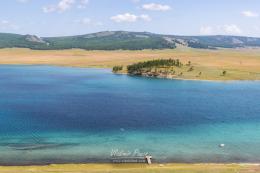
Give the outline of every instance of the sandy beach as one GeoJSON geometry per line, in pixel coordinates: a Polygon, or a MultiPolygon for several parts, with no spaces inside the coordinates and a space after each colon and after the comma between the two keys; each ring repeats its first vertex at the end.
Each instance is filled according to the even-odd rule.
{"type": "Polygon", "coordinates": [[[10,167],[6,166],[0,166],[0,173],[29,173],[27,172],[34,173],[64,173],[133,173],[140,172],[144,173],[149,172],[164,173],[224,173],[256,173],[260,172],[260,164],[154,164],[150,165],[140,164],[67,164],[63,165],[59,165],[37,166],[14,166],[10,167]]]}

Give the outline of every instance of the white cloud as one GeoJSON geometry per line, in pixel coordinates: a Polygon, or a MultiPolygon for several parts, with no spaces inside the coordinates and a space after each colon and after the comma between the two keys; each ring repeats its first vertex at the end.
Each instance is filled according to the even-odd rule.
{"type": "MultiPolygon", "coordinates": [[[[89,0],[61,0],[57,3],[59,4],[54,4],[48,5],[43,7],[42,9],[44,13],[59,12],[64,12],[70,9],[75,5],[77,5],[77,8],[82,9],[86,8],[89,2],[89,0]]],[[[25,0],[19,0],[22,1],[27,1],[25,0]]]]}
{"type": "Polygon", "coordinates": [[[114,21],[119,23],[122,22],[136,22],[138,18],[139,17],[133,14],[127,13],[123,14],[119,14],[115,16],[112,16],[110,19],[114,21]]]}
{"type": "Polygon", "coordinates": [[[209,35],[213,34],[213,28],[210,26],[202,26],[200,29],[200,34],[203,35],[209,35]]]}
{"type": "Polygon", "coordinates": [[[126,14],[119,14],[115,16],[111,16],[113,17],[109,18],[115,22],[119,23],[126,22],[135,22],[139,20],[139,19],[145,21],[151,21],[151,20],[150,16],[144,14],[139,16],[137,15],[132,14],[128,13],[124,13],[126,14]]]}
{"type": "Polygon", "coordinates": [[[227,34],[235,34],[233,35],[241,34],[242,33],[241,29],[236,25],[232,24],[230,25],[226,25],[222,26],[223,31],[227,34]]]}
{"type": "Polygon", "coordinates": [[[203,35],[238,35],[242,33],[242,31],[238,26],[234,24],[231,24],[229,25],[210,26],[202,26],[200,29],[200,34],[203,35]]]}
{"type": "Polygon", "coordinates": [[[249,11],[243,11],[242,14],[246,17],[259,17],[259,14],[255,12],[249,11]]]}
{"type": "MultiPolygon", "coordinates": [[[[45,6],[42,8],[44,13],[59,12],[64,12],[72,8],[73,5],[76,4],[77,1],[75,0],[61,0],[57,3],[59,4],[53,5],[54,4],[46,6],[45,6]]],[[[83,8],[87,5],[88,1],[89,0],[81,0],[80,2],[79,0],[79,5],[77,6],[81,6],[79,7],[83,8]]]]}
{"type": "Polygon", "coordinates": [[[171,10],[171,7],[169,5],[165,5],[153,3],[149,3],[151,4],[145,4],[141,7],[146,10],[157,11],[166,11],[171,10]]]}
{"type": "Polygon", "coordinates": [[[58,10],[62,12],[63,11],[65,11],[71,8],[71,7],[75,2],[75,0],[62,0],[58,3],[57,8],[58,10]]]}

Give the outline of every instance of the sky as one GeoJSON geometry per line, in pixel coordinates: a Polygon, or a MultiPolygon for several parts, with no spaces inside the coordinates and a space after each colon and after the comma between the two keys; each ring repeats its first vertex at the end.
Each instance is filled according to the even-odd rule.
{"type": "Polygon", "coordinates": [[[0,3],[0,32],[24,34],[33,34],[39,36],[56,36],[77,35],[103,31],[113,31],[117,30],[132,31],[146,31],[161,34],[184,35],[238,35],[260,37],[260,0],[166,0],[10,0],[6,1],[2,0],[0,3]]]}

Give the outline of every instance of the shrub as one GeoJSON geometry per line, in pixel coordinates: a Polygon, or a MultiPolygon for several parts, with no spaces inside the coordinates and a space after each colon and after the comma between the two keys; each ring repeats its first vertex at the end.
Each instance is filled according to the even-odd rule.
{"type": "Polygon", "coordinates": [[[123,66],[114,66],[113,68],[113,72],[117,72],[123,70],[123,66]]]}

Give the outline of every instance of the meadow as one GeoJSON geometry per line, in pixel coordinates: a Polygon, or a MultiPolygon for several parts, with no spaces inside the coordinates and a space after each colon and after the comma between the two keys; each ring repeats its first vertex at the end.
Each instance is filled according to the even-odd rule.
{"type": "Polygon", "coordinates": [[[125,51],[127,50],[107,51],[87,51],[79,49],[61,50],[35,50],[15,48],[5,49],[0,49],[0,64],[15,64],[38,65],[45,65],[68,66],[73,67],[108,68],[119,65],[126,66],[138,62],[155,59],[170,59],[168,58],[178,59],[185,64],[191,61],[191,65],[194,67],[194,71],[188,72],[188,68],[183,68],[176,71],[179,73],[183,73],[183,75],[177,78],[185,79],[206,80],[260,80],[260,49],[246,48],[248,49],[228,49],[210,50],[186,48],[180,47],[176,49],[156,50],[125,51]],[[225,75],[222,75],[223,71],[227,71],[225,75]]]}

